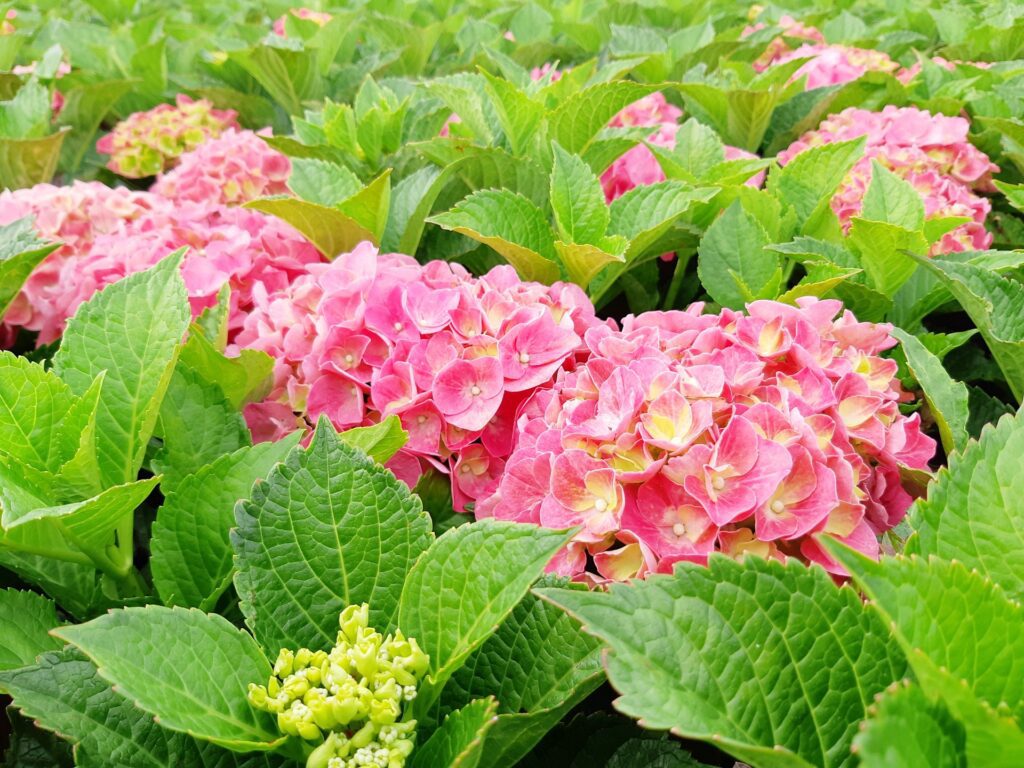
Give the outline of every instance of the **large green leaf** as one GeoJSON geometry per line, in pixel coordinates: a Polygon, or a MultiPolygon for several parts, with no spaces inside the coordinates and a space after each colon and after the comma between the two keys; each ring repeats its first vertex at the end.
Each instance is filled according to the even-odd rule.
{"type": "Polygon", "coordinates": [[[266,750],[281,743],[273,719],[253,709],[247,698],[247,685],[268,680],[272,669],[252,637],[220,616],[199,611],[150,605],[113,611],[88,623],[60,628],[54,633],[84,652],[96,665],[100,675],[138,706],[156,716],[163,726],[239,751],[266,750]]]}
{"type": "Polygon", "coordinates": [[[513,152],[517,154],[524,154],[538,129],[544,114],[544,107],[515,85],[507,80],[490,75],[484,71],[483,75],[487,81],[485,90],[490,98],[496,116],[513,152]]]}
{"type": "Polygon", "coordinates": [[[65,453],[62,438],[62,428],[75,399],[67,385],[55,375],[40,365],[6,351],[0,351],[0,453],[6,453],[39,470],[55,472],[69,456],[65,453]]]}
{"type": "Polygon", "coordinates": [[[477,768],[481,763],[481,758],[490,747],[486,737],[496,721],[497,703],[492,697],[475,701],[448,715],[442,724],[423,745],[414,750],[409,763],[410,768],[438,768],[443,765],[449,768],[477,768]]]}
{"type": "Polygon", "coordinates": [[[228,403],[220,387],[208,381],[194,369],[179,362],[173,374],[165,397],[161,405],[159,419],[156,430],[162,441],[161,447],[153,456],[150,462],[152,469],[163,476],[161,487],[165,493],[176,485],[186,476],[192,474],[225,454],[251,444],[250,434],[242,415],[228,403]]]}
{"type": "Polygon", "coordinates": [[[609,222],[609,212],[600,180],[579,156],[568,153],[557,144],[553,143],[554,160],[550,181],[550,202],[555,215],[555,222],[562,240],[569,243],[598,245],[606,233],[609,222]]]}
{"type": "Polygon", "coordinates": [[[765,248],[769,243],[768,235],[757,219],[743,208],[738,199],[709,227],[701,240],[699,248],[698,273],[704,288],[716,302],[731,308],[742,308],[746,303],[763,298],[773,298],[778,291],[782,275],[778,256],[765,248]]]}
{"type": "Polygon", "coordinates": [[[1004,277],[991,270],[969,263],[961,263],[950,260],[919,259],[919,263],[939,278],[961,305],[979,330],[1006,378],[1007,383],[1019,403],[1024,399],[1024,285],[1011,277],[1004,277]]]}
{"type": "Polygon", "coordinates": [[[430,674],[416,705],[424,709],[432,703],[451,676],[466,660],[473,651],[486,641],[520,601],[554,554],[570,537],[566,532],[549,530],[530,525],[485,519],[446,531],[418,560],[405,581],[399,608],[398,625],[407,636],[415,637],[430,657],[430,674]]]}
{"type": "Polygon", "coordinates": [[[895,685],[884,694],[872,708],[863,730],[854,740],[853,747],[864,768],[967,768],[966,753],[966,740],[963,725],[954,719],[942,703],[930,701],[919,687],[904,683],[895,685]]]}
{"type": "Polygon", "coordinates": [[[71,174],[76,173],[82,165],[83,158],[92,146],[97,130],[106,116],[121,97],[130,92],[137,83],[126,80],[113,80],[81,84],[63,93],[64,103],[56,120],[58,125],[67,126],[70,130],[61,147],[61,171],[71,174]]]}
{"type": "Polygon", "coordinates": [[[68,323],[61,346],[53,360],[53,369],[77,394],[85,392],[100,373],[106,372],[98,406],[96,439],[102,480],[107,486],[135,481],[177,358],[177,351],[188,326],[190,312],[184,283],[179,272],[182,251],[165,258],[153,268],[130,276],[104,289],[82,305],[68,323]]]}
{"type": "Polygon", "coordinates": [[[955,450],[962,451],[968,440],[967,423],[969,414],[967,386],[962,382],[953,380],[944,368],[940,359],[930,352],[918,338],[898,328],[893,328],[892,333],[900,341],[907,360],[908,366],[922,388],[932,414],[939,428],[944,449],[948,455],[955,450]]]}
{"type": "Polygon", "coordinates": [[[236,356],[228,357],[216,346],[215,337],[207,336],[197,323],[190,327],[189,337],[181,350],[180,363],[200,373],[203,379],[220,388],[229,403],[237,409],[247,403],[261,400],[270,392],[274,361],[268,354],[260,350],[244,349],[236,356]]]}
{"type": "Polygon", "coordinates": [[[408,439],[408,434],[402,427],[400,418],[396,415],[390,415],[377,424],[364,427],[358,427],[347,430],[339,434],[339,438],[343,443],[364,453],[376,462],[383,464],[393,457],[405,444],[408,439]]]}
{"type": "Polygon", "coordinates": [[[59,247],[59,243],[46,243],[36,236],[31,217],[25,217],[0,227],[0,318],[2,318],[32,271],[51,253],[59,247]]]}
{"type": "Polygon", "coordinates": [[[610,204],[609,234],[622,236],[630,241],[627,251],[627,260],[632,261],[649,254],[651,249],[681,216],[695,204],[710,201],[718,191],[714,188],[704,187],[695,187],[676,181],[667,181],[649,185],[641,185],[626,193],[610,204]]]}
{"type": "MultiPolygon", "coordinates": [[[[394,623],[400,589],[415,560],[430,544],[430,522],[419,501],[393,475],[359,452],[345,445],[326,419],[321,419],[309,449],[297,448],[254,489],[250,499],[236,506],[237,531],[232,534],[237,570],[235,584],[247,622],[263,646],[273,655],[282,647],[328,648],[335,643],[338,616],[345,606],[367,602],[371,605],[371,624],[383,630],[394,623]]],[[[403,627],[407,635],[417,635],[403,627]]]]}
{"type": "MultiPolygon", "coordinates": [[[[497,720],[487,738],[487,748],[481,766],[513,766],[573,707],[600,685],[605,676],[600,661],[601,643],[582,632],[576,622],[563,611],[528,594],[500,627],[455,673],[444,690],[440,703],[443,710],[458,708],[476,699],[492,695],[499,703],[497,720]]],[[[545,578],[541,583],[545,586],[568,586],[565,579],[545,578]]]]}
{"type": "Polygon", "coordinates": [[[66,127],[46,137],[21,139],[11,138],[0,138],[0,187],[15,189],[30,187],[40,183],[47,183],[51,181],[56,170],[63,143],[68,134],[66,127]]]}
{"type": "Polygon", "coordinates": [[[621,109],[658,89],[657,87],[626,81],[616,81],[596,84],[574,94],[560,104],[548,117],[548,136],[569,152],[580,154],[584,152],[596,136],[621,109]]]}
{"type": "Polygon", "coordinates": [[[152,531],[150,565],[155,585],[163,603],[212,610],[218,598],[230,584],[233,571],[233,554],[229,533],[234,524],[234,508],[237,501],[247,498],[254,483],[263,478],[298,443],[301,433],[296,432],[278,442],[268,442],[241,448],[210,463],[185,478],[168,493],[158,512],[152,531]]]}
{"type": "Polygon", "coordinates": [[[88,618],[108,598],[103,593],[104,583],[94,565],[68,562],[40,555],[26,553],[0,547],[0,565],[16,574],[26,582],[36,585],[56,601],[65,612],[78,619],[88,618]]]}
{"type": "Polygon", "coordinates": [[[244,206],[278,217],[294,227],[304,236],[328,259],[350,251],[361,241],[377,242],[373,232],[348,215],[337,209],[295,198],[273,197],[250,201],[244,206]]]}
{"type": "Polygon", "coordinates": [[[179,768],[274,768],[285,765],[284,759],[268,754],[239,755],[162,727],[155,722],[152,715],[133,706],[130,700],[114,692],[108,683],[97,674],[95,666],[79,650],[68,648],[62,651],[44,654],[35,665],[0,674],[0,686],[14,698],[14,705],[43,728],[58,733],[76,745],[76,764],[82,768],[179,768]]]}
{"type": "Polygon", "coordinates": [[[48,633],[59,625],[53,601],[36,593],[13,589],[0,590],[0,670],[14,669],[32,664],[38,655],[44,652],[61,648],[62,644],[48,633]]]}
{"type": "Polygon", "coordinates": [[[523,279],[551,283],[558,279],[560,273],[554,248],[554,237],[547,216],[538,206],[522,195],[505,189],[497,190],[481,190],[464,199],[451,210],[431,217],[427,220],[449,230],[465,235],[493,248],[511,264],[523,279]]]}
{"type": "Polygon", "coordinates": [[[923,229],[925,212],[923,201],[913,186],[884,167],[876,160],[872,160],[872,168],[871,181],[865,194],[860,215],[863,219],[888,223],[912,231],[917,231],[923,229]]]}
{"type": "Polygon", "coordinates": [[[865,141],[862,137],[851,141],[832,143],[809,149],[799,154],[785,166],[773,170],[769,175],[767,189],[796,210],[799,225],[806,223],[817,210],[827,205],[838,186],[863,153],[865,141]]]}
{"type": "Polygon", "coordinates": [[[862,265],[873,287],[885,296],[890,297],[912,276],[916,268],[915,262],[907,253],[923,255],[928,252],[928,242],[922,231],[906,229],[894,224],[854,217],[849,233],[849,244],[858,254],[862,265]]]}
{"type": "Polygon", "coordinates": [[[1011,602],[995,584],[960,563],[918,557],[884,558],[878,563],[831,541],[827,548],[851,573],[889,626],[905,653],[924,692],[932,698],[941,697],[952,714],[966,726],[967,754],[970,765],[1015,766],[1024,762],[1024,733],[1021,729],[1024,704],[1024,613],[1019,603],[1011,602]]]}
{"type": "Polygon", "coordinates": [[[948,467],[939,470],[934,481],[929,485],[927,498],[920,500],[912,507],[908,521],[915,534],[907,541],[907,552],[960,561],[998,584],[1015,600],[1024,599],[1024,476],[1017,470],[1020,455],[1024,455],[1024,417],[1006,415],[995,425],[989,425],[983,430],[979,441],[968,443],[965,450],[950,457],[948,467]]]}
{"type": "Polygon", "coordinates": [[[757,766],[853,766],[850,744],[875,695],[904,674],[907,665],[876,614],[865,609],[854,590],[837,587],[823,569],[750,558],[741,563],[714,555],[707,567],[681,562],[673,576],[652,576],[630,585],[613,585],[608,593],[538,589],[539,596],[565,608],[611,647],[605,662],[611,683],[621,694],[615,707],[653,729],[670,729],[679,736],[710,741],[739,759],[757,766]]]}

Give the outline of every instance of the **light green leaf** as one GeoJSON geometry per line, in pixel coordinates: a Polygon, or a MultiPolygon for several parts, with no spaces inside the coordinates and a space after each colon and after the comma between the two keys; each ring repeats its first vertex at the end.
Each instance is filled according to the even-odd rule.
{"type": "Polygon", "coordinates": [[[159,510],[152,530],[150,566],[157,591],[165,604],[212,610],[218,598],[230,584],[234,566],[229,530],[234,526],[234,508],[237,501],[248,497],[254,483],[267,476],[273,466],[284,460],[286,455],[299,441],[302,433],[296,432],[277,442],[268,442],[242,448],[215,460],[186,477],[169,492],[159,510]]]}
{"type": "Polygon", "coordinates": [[[87,153],[92,148],[96,133],[104,119],[118,101],[138,85],[138,81],[124,80],[109,80],[98,82],[86,83],[62,92],[65,101],[56,119],[57,125],[70,129],[61,147],[61,170],[67,173],[78,172],[87,153]]]}
{"type": "Polygon", "coordinates": [[[62,444],[63,424],[75,399],[67,385],[53,373],[34,363],[6,351],[0,351],[0,453],[6,453],[39,470],[55,472],[67,457],[62,444]]]}
{"type": "Polygon", "coordinates": [[[338,210],[350,217],[373,234],[373,244],[379,244],[388,218],[391,196],[391,171],[389,168],[357,192],[337,205],[338,210]]]}
{"type": "Polygon", "coordinates": [[[865,141],[862,137],[852,141],[831,143],[809,149],[800,153],[785,166],[773,169],[768,178],[767,189],[796,210],[799,225],[802,226],[809,221],[818,209],[827,206],[836,189],[863,153],[865,141]]]}
{"type": "Polygon", "coordinates": [[[76,765],[82,768],[109,768],[113,766],[130,768],[284,768],[285,759],[265,753],[240,755],[161,727],[151,715],[133,706],[130,701],[112,690],[109,684],[98,675],[92,662],[73,647],[62,651],[44,654],[36,665],[0,674],[0,687],[8,690],[15,700],[14,705],[44,729],[58,733],[76,745],[76,765]]]}
{"type": "Polygon", "coordinates": [[[96,440],[102,479],[107,486],[135,481],[176,361],[178,348],[188,326],[190,313],[185,286],[179,271],[182,251],[165,258],[153,268],[130,276],[106,288],[81,305],[66,327],[61,346],[53,360],[53,370],[78,394],[85,392],[102,372],[106,372],[98,404],[96,440]]]}
{"type": "Polygon", "coordinates": [[[373,232],[348,215],[337,209],[294,198],[279,197],[275,198],[263,198],[246,203],[245,206],[278,217],[294,227],[314,245],[326,258],[331,259],[342,253],[350,252],[361,241],[377,242],[373,232]]]}
{"type": "MultiPolygon", "coordinates": [[[[367,602],[371,605],[371,624],[381,629],[392,625],[398,606],[399,590],[415,560],[430,544],[430,522],[419,501],[393,475],[359,452],[345,445],[326,419],[321,419],[309,449],[297,448],[252,491],[251,498],[236,505],[237,529],[232,535],[237,571],[235,581],[245,619],[263,646],[273,653],[283,647],[330,648],[335,642],[339,612],[349,605],[367,602]]],[[[407,637],[416,635],[403,627],[407,637]]]]}
{"type": "Polygon", "coordinates": [[[901,343],[911,372],[921,386],[930,409],[939,429],[944,449],[947,454],[964,449],[968,439],[967,424],[969,414],[967,386],[962,382],[953,380],[937,358],[913,335],[895,327],[891,332],[901,343]]]}
{"type": "Polygon", "coordinates": [[[241,752],[275,748],[282,740],[271,717],[252,708],[247,699],[247,684],[267,681],[272,669],[252,637],[220,616],[198,611],[149,605],[145,607],[116,610],[84,624],[59,628],[55,634],[80,649],[96,664],[99,674],[139,707],[155,715],[164,726],[241,752]]]}
{"type": "Polygon", "coordinates": [[[363,186],[359,179],[345,166],[322,159],[297,157],[291,159],[292,169],[288,182],[289,187],[298,197],[321,206],[332,207],[357,193],[363,186]]]}
{"type": "Polygon", "coordinates": [[[25,217],[0,227],[0,318],[2,318],[32,271],[51,253],[59,247],[59,243],[46,243],[36,236],[31,217],[25,217]]]}
{"type": "Polygon", "coordinates": [[[698,274],[705,289],[712,298],[721,305],[737,309],[758,298],[773,298],[777,293],[781,280],[781,270],[778,257],[766,248],[769,243],[768,235],[759,222],[743,208],[741,202],[737,200],[708,228],[700,242],[698,253],[698,274]]]}
{"type": "Polygon", "coordinates": [[[624,254],[628,246],[628,241],[620,235],[603,238],[600,246],[595,245],[568,243],[559,240],[554,243],[555,249],[568,274],[570,280],[584,288],[588,287],[597,274],[606,266],[612,263],[625,264],[626,260],[624,254]]]}
{"type": "Polygon", "coordinates": [[[694,119],[690,119],[680,126],[676,136],[675,146],[670,149],[649,145],[667,178],[672,179],[676,178],[693,182],[704,179],[713,168],[725,160],[724,144],[713,129],[694,119]]]}
{"type": "Polygon", "coordinates": [[[654,184],[639,186],[616,199],[610,206],[609,234],[622,236],[630,241],[627,250],[627,261],[632,262],[644,256],[650,255],[650,250],[671,228],[673,224],[695,204],[710,201],[717,193],[717,189],[705,187],[695,187],[676,181],[667,181],[654,184]]]}
{"type": "Polygon", "coordinates": [[[875,695],[904,674],[907,665],[878,617],[863,606],[855,590],[837,587],[822,568],[748,558],[741,563],[713,554],[707,567],[680,562],[673,576],[650,576],[644,581],[612,586],[608,593],[541,589],[536,593],[568,611],[611,647],[605,661],[610,681],[621,695],[614,706],[651,729],[670,729],[678,736],[709,741],[744,762],[769,768],[788,766],[854,766],[850,744],[875,695]]]}
{"type": "Polygon", "coordinates": [[[600,180],[579,156],[567,153],[556,142],[552,146],[554,159],[550,180],[550,198],[557,228],[562,240],[567,243],[597,245],[606,233],[609,222],[609,212],[600,180]]]}
{"type": "Polygon", "coordinates": [[[548,136],[569,152],[582,154],[597,135],[622,108],[659,89],[655,87],[627,81],[617,81],[596,84],[574,94],[560,104],[548,117],[548,136]]]}
{"type": "Polygon", "coordinates": [[[270,392],[274,361],[267,353],[259,350],[242,349],[237,357],[226,357],[196,323],[190,327],[189,338],[182,348],[179,361],[181,365],[200,373],[204,381],[217,385],[232,406],[238,410],[246,403],[260,401],[270,392]]]}
{"type": "Polygon", "coordinates": [[[524,280],[534,280],[550,284],[559,278],[559,272],[553,234],[546,215],[539,207],[521,194],[503,190],[479,190],[466,198],[449,211],[426,219],[446,229],[460,233],[491,247],[507,260],[524,280]]]}
{"type": "Polygon", "coordinates": [[[182,478],[195,472],[216,459],[251,443],[249,431],[242,416],[226,399],[220,387],[207,381],[195,369],[178,362],[160,410],[160,415],[156,431],[163,443],[150,462],[153,471],[162,475],[161,487],[165,493],[179,483],[182,478]]]}
{"type": "Polygon", "coordinates": [[[930,702],[919,687],[905,683],[893,685],[872,708],[863,730],[854,739],[853,748],[865,768],[918,768],[922,766],[933,768],[967,768],[965,751],[966,741],[963,725],[954,719],[942,702],[930,702]]]}
{"type": "Polygon", "coordinates": [[[906,252],[923,255],[928,253],[928,243],[922,232],[908,230],[893,224],[854,217],[849,232],[848,243],[857,252],[861,263],[873,287],[882,294],[891,298],[902,285],[911,277],[917,266],[914,260],[906,252]]]}
{"type": "Polygon", "coordinates": [[[513,84],[507,80],[482,72],[487,81],[486,90],[498,120],[513,152],[518,155],[525,154],[539,127],[544,114],[543,106],[513,84]]]}
{"type": "Polygon", "coordinates": [[[69,132],[64,128],[48,136],[31,139],[0,138],[0,187],[15,189],[30,187],[40,183],[50,182],[55,174],[63,143],[69,132]]]}
{"type": "Polygon", "coordinates": [[[443,766],[450,768],[477,768],[485,752],[486,736],[496,721],[497,702],[492,698],[474,701],[463,708],[448,715],[442,724],[423,745],[413,751],[409,764],[410,768],[432,768],[443,766]]]}
{"type": "Polygon", "coordinates": [[[982,432],[980,440],[970,442],[960,454],[951,456],[947,467],[939,470],[933,483],[929,485],[927,498],[918,500],[911,510],[908,521],[915,533],[907,542],[907,553],[929,554],[949,560],[956,560],[981,573],[1002,587],[1012,599],[1021,600],[1024,595],[1024,478],[1016,469],[1018,457],[1024,453],[1024,429],[1021,416],[1006,415],[995,425],[989,425],[982,432]]]}
{"type": "Polygon", "coordinates": [[[1019,631],[1024,622],[1021,604],[1010,601],[998,587],[963,564],[918,557],[884,558],[877,563],[830,540],[824,542],[829,552],[844,565],[871,600],[905,652],[918,682],[929,698],[941,697],[953,716],[963,722],[967,735],[967,756],[970,765],[1014,766],[1024,761],[1024,732],[1019,728],[1024,714],[1024,635],[1019,631]]]}
{"type": "Polygon", "coordinates": [[[528,525],[484,519],[472,524],[451,529],[437,539],[417,561],[405,581],[399,608],[398,625],[407,636],[415,637],[430,658],[430,674],[416,701],[419,711],[425,711],[451,676],[466,660],[472,652],[486,641],[520,601],[558,549],[568,541],[569,534],[528,525]]]}
{"type": "Polygon", "coordinates": [[[796,305],[796,299],[805,296],[813,296],[824,298],[833,292],[835,288],[861,273],[861,270],[838,267],[830,263],[822,263],[817,265],[808,265],[807,274],[794,286],[778,296],[778,301],[796,305]]]}
{"type": "Polygon", "coordinates": [[[36,593],[14,589],[0,590],[0,671],[12,669],[33,664],[36,657],[47,651],[60,649],[63,645],[48,633],[59,625],[53,601],[36,593]]]}
{"type": "MultiPolygon", "coordinates": [[[[444,690],[441,701],[442,711],[458,708],[476,699],[491,695],[499,702],[497,720],[487,738],[487,748],[481,766],[515,766],[565,714],[601,684],[604,679],[600,656],[602,647],[597,640],[583,633],[578,624],[565,613],[530,594],[521,601],[493,635],[455,673],[444,690]]],[[[568,586],[567,579],[542,578],[542,587],[568,586]]]]}
{"type": "Polygon", "coordinates": [[[408,434],[402,427],[400,418],[396,415],[391,415],[374,425],[349,429],[337,435],[341,442],[366,454],[376,462],[384,464],[405,445],[408,439],[408,434]]]}
{"type": "Polygon", "coordinates": [[[872,160],[871,180],[864,198],[860,217],[867,220],[888,223],[912,231],[921,230],[924,225],[924,204],[915,188],[908,182],[892,173],[876,160],[872,160]]]}
{"type": "Polygon", "coordinates": [[[81,619],[93,614],[95,608],[106,600],[101,590],[102,580],[94,565],[58,560],[50,557],[17,551],[0,546],[0,565],[14,573],[28,583],[34,584],[55,600],[62,609],[73,617],[81,619]]]}

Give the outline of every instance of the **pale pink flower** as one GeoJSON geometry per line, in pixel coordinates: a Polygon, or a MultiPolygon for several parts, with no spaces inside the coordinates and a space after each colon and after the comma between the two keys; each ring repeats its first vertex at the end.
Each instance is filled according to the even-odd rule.
{"type": "Polygon", "coordinates": [[[785,52],[775,57],[770,66],[778,66],[795,60],[808,59],[792,76],[793,82],[806,76],[806,90],[851,82],[868,72],[882,72],[895,73],[900,66],[884,52],[839,45],[820,44],[805,44],[794,50],[785,52]]]}

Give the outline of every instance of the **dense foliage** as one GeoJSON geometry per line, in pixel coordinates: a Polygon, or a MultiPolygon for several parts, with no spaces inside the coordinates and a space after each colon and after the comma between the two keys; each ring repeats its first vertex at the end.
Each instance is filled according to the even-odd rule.
{"type": "Polygon", "coordinates": [[[43,0],[6,9],[0,32],[0,689],[2,765],[459,768],[529,766],[1013,766],[1024,764],[1024,476],[1018,470],[1024,431],[1024,97],[1024,4],[1005,2],[653,2],[484,0],[332,3],[43,0]]]}

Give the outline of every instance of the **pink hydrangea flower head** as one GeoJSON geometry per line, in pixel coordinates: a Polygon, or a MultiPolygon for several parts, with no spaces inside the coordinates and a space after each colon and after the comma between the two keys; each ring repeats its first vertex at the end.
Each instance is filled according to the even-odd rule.
{"type": "MultiPolygon", "coordinates": [[[[763,71],[783,56],[792,50],[785,38],[808,41],[813,44],[825,44],[825,39],[821,31],[814,27],[803,23],[788,15],[782,15],[775,25],[782,31],[782,35],[772,39],[764,51],[754,62],[754,68],[759,72],[763,71]]],[[[746,38],[767,26],[764,22],[758,22],[744,28],[741,34],[741,39],[746,38]]]]}
{"type": "Polygon", "coordinates": [[[819,44],[805,44],[796,49],[782,53],[772,61],[771,66],[776,66],[800,59],[808,59],[793,75],[793,81],[806,76],[806,86],[808,90],[821,87],[851,82],[871,71],[895,73],[900,65],[883,52],[846,46],[819,44]]]}
{"type": "Polygon", "coordinates": [[[894,363],[877,355],[894,344],[888,326],[859,322],[837,302],[803,297],[795,307],[765,300],[749,304],[745,313],[727,310],[707,315],[699,304],[681,312],[655,312],[624,318],[621,330],[598,324],[583,333],[588,355],[558,372],[551,387],[535,391],[520,406],[514,445],[493,494],[477,502],[476,515],[559,526],[581,526],[581,532],[549,569],[592,583],[666,571],[681,558],[702,563],[713,550],[738,558],[747,554],[818,561],[839,572],[812,540],[820,532],[834,533],[877,556],[877,536],[900,521],[912,499],[899,482],[899,466],[924,468],[934,452],[935,442],[921,433],[919,416],[903,417],[898,405],[908,397],[900,388],[894,363]]]}
{"type": "Polygon", "coordinates": [[[162,104],[150,110],[131,114],[97,142],[97,152],[112,156],[106,167],[120,175],[129,178],[142,178],[156,175],[173,167],[182,154],[192,150],[208,139],[220,136],[227,128],[240,129],[234,110],[216,110],[206,99],[194,100],[183,94],[179,94],[174,105],[162,104]]]}
{"type": "Polygon", "coordinates": [[[206,207],[218,205],[239,205],[259,197],[290,194],[287,181],[291,171],[291,164],[287,156],[273,149],[254,132],[229,128],[218,137],[205,141],[192,150],[181,155],[176,167],[159,177],[151,190],[179,204],[194,204],[206,207]]]}
{"type": "MultiPolygon", "coordinates": [[[[322,27],[328,23],[333,18],[331,14],[302,7],[289,9],[289,12],[292,16],[299,19],[311,21],[322,27]]],[[[276,19],[273,24],[273,33],[282,37],[286,37],[286,26],[287,14],[276,19]]]]}

